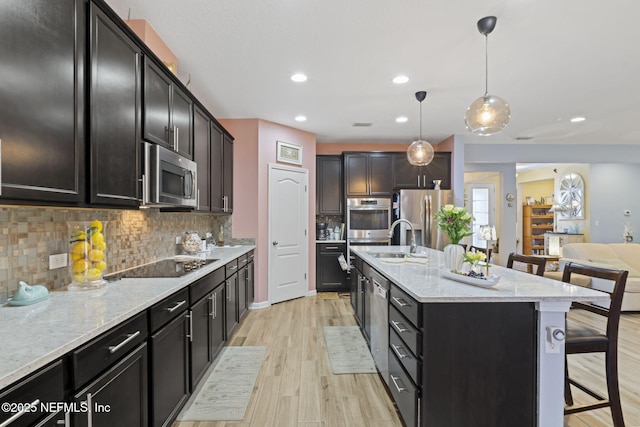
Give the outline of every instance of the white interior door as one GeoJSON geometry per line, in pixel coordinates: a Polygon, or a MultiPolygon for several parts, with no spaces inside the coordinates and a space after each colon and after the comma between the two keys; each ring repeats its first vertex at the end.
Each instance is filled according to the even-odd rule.
{"type": "Polygon", "coordinates": [[[269,164],[269,173],[269,300],[271,304],[299,297],[305,296],[308,289],[308,202],[308,171],[304,169],[288,167],[274,164],[269,164]]]}

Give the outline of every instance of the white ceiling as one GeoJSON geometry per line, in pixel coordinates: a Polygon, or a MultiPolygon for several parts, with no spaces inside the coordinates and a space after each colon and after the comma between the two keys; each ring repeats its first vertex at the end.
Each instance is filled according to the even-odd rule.
{"type": "Polygon", "coordinates": [[[429,93],[423,104],[423,138],[435,143],[453,134],[467,135],[466,142],[511,143],[516,137],[534,137],[532,141],[515,143],[640,144],[640,1],[629,0],[251,0],[106,0],[122,18],[146,19],[178,58],[179,77],[185,84],[190,77],[190,89],[217,118],[260,118],[316,133],[318,142],[411,142],[419,137],[419,104],[413,93],[424,89],[429,93]],[[484,93],[485,39],[477,30],[476,21],[486,15],[498,16],[497,27],[489,37],[489,93],[505,98],[511,106],[511,121],[503,133],[488,137],[473,137],[466,131],[463,116],[469,104],[484,93]],[[299,71],[309,75],[306,83],[294,83],[288,78],[299,71]],[[394,85],[390,79],[401,73],[411,78],[405,85],[394,85]],[[587,116],[587,121],[578,124],[568,122],[574,116],[587,116]],[[396,116],[406,115],[410,121],[397,125],[396,116]],[[293,120],[301,113],[309,118],[304,124],[293,120]],[[356,122],[372,123],[371,127],[353,127],[356,122]]]}

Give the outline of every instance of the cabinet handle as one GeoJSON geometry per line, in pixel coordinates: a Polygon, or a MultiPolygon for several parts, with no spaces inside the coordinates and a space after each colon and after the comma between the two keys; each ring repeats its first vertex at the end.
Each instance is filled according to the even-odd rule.
{"type": "Polygon", "coordinates": [[[216,305],[215,302],[215,298],[216,294],[214,293],[213,292],[208,298],[212,305],[211,311],[209,313],[210,317],[214,318],[215,320],[215,309],[216,305]]]}
{"type": "Polygon", "coordinates": [[[392,297],[392,300],[396,302],[400,307],[406,307],[411,305],[409,304],[407,304],[406,301],[401,298],[396,297],[392,297]]]}
{"type": "Polygon", "coordinates": [[[41,400],[37,399],[32,402],[27,405],[26,405],[19,411],[6,420],[0,424],[0,427],[6,427],[8,426],[28,412],[33,408],[38,406],[41,400]]]}
{"type": "Polygon", "coordinates": [[[87,427],[92,427],[92,393],[87,393],[87,400],[86,398],[87,404],[87,427]]]}
{"type": "Polygon", "coordinates": [[[420,175],[418,175],[417,178],[417,187],[420,187],[420,175]]]}
{"type": "Polygon", "coordinates": [[[397,381],[400,380],[400,377],[394,377],[393,375],[389,375],[392,380],[396,388],[400,393],[407,390],[406,388],[402,387],[399,386],[397,381]]]}
{"type": "Polygon", "coordinates": [[[130,334],[129,333],[123,341],[116,345],[108,347],[110,353],[112,354],[118,351],[119,350],[128,343],[130,342],[138,336],[141,332],[139,330],[134,333],[130,334]]]}
{"type": "Polygon", "coordinates": [[[142,174],[142,200],[143,204],[147,203],[148,201],[148,182],[146,174],[142,174]]]}
{"type": "Polygon", "coordinates": [[[173,307],[167,308],[164,309],[171,313],[183,305],[186,304],[186,300],[182,300],[182,301],[176,303],[173,307]]]}
{"type": "Polygon", "coordinates": [[[408,331],[408,329],[398,326],[402,323],[400,322],[394,321],[392,320],[391,322],[394,327],[399,333],[403,333],[408,331]]]}
{"type": "Polygon", "coordinates": [[[237,265],[233,265],[235,266],[230,267],[230,270],[234,271],[238,268],[237,265]]]}
{"type": "Polygon", "coordinates": [[[193,340],[193,312],[194,311],[190,310],[186,317],[188,318],[189,322],[189,331],[187,337],[188,337],[190,342],[194,341],[193,340]]]}
{"type": "Polygon", "coordinates": [[[339,248],[336,246],[332,246],[328,247],[325,247],[325,250],[336,250],[339,248]]]}
{"type": "Polygon", "coordinates": [[[229,301],[230,301],[230,282],[228,281],[226,281],[226,300],[229,301]]]}
{"type": "Polygon", "coordinates": [[[427,188],[426,187],[426,175],[423,175],[423,187],[427,188]]]}
{"type": "Polygon", "coordinates": [[[393,344],[391,344],[391,346],[394,351],[400,360],[409,356],[406,354],[400,353],[400,350],[398,349],[402,348],[401,346],[397,346],[393,344]]]}
{"type": "Polygon", "coordinates": [[[176,126],[174,126],[174,139],[175,151],[179,151],[179,128],[176,126]]]}
{"type": "Polygon", "coordinates": [[[200,201],[199,203],[200,195],[200,189],[198,189],[196,193],[196,205],[199,210],[200,208],[200,201]]]}

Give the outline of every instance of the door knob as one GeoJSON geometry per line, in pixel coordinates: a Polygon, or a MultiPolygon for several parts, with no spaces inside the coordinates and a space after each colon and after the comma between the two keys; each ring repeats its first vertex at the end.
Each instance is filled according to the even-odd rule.
{"type": "Polygon", "coordinates": [[[274,241],[272,242],[273,246],[277,246],[278,244],[278,242],[276,241],[274,241]]]}

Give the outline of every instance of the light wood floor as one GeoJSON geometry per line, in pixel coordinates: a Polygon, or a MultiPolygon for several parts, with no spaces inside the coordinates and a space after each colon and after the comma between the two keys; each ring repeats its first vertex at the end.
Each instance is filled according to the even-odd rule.
{"type": "MultiPolygon", "coordinates": [[[[264,427],[268,426],[331,427],[393,427],[402,425],[379,377],[371,374],[332,375],[321,327],[328,325],[356,325],[348,299],[323,299],[313,296],[277,304],[265,309],[251,310],[228,345],[266,346],[266,353],[245,418],[241,421],[195,422],[175,422],[172,427],[264,427]]],[[[623,411],[627,427],[640,427],[640,313],[622,315],[619,347],[620,383],[623,411]]],[[[603,357],[599,355],[573,355],[568,358],[571,375],[606,395],[603,357]]],[[[600,409],[565,417],[565,427],[608,427],[612,425],[609,409],[600,409]]],[[[574,390],[574,399],[579,403],[587,401],[588,396],[574,390]]],[[[575,319],[597,325],[601,323],[599,319],[592,320],[579,314],[575,319]]]]}

